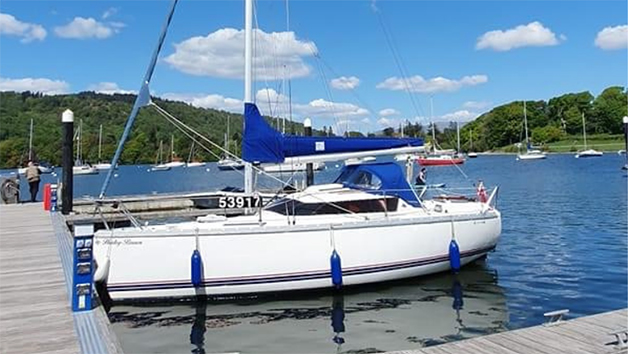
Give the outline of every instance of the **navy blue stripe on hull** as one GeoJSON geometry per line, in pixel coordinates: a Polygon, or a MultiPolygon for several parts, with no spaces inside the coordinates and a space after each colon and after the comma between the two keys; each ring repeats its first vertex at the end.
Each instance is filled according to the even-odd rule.
{"type": "MultiPolygon", "coordinates": [[[[242,279],[232,279],[209,281],[203,281],[200,286],[209,287],[248,285],[267,283],[289,282],[330,278],[331,274],[329,270],[298,275],[291,275],[242,279]]],[[[382,266],[372,266],[343,270],[343,276],[361,275],[389,271],[411,268],[439,263],[449,261],[448,255],[431,258],[391,264],[382,266]]],[[[179,282],[147,283],[140,283],[119,285],[113,284],[108,285],[107,289],[111,292],[136,291],[149,290],[165,290],[185,288],[194,288],[190,281],[177,281],[179,282]]],[[[492,251],[495,247],[474,250],[465,252],[461,254],[461,258],[466,258],[486,253],[492,251]]]]}

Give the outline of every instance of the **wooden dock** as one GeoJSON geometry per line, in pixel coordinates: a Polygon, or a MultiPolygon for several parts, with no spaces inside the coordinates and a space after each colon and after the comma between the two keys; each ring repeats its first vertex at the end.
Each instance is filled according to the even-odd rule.
{"type": "MultiPolygon", "coordinates": [[[[41,202],[15,205],[0,205],[0,353],[6,354],[15,353],[121,353],[120,347],[108,326],[108,321],[101,308],[81,313],[73,313],[70,306],[68,271],[61,260],[71,258],[71,249],[60,247],[59,236],[50,214],[44,211],[41,202]]],[[[62,236],[66,245],[71,245],[71,240],[67,231],[62,236]]]]}
{"type": "Polygon", "coordinates": [[[619,335],[622,341],[626,340],[625,333],[628,329],[628,309],[614,311],[560,322],[550,325],[542,325],[469,339],[416,350],[394,351],[385,354],[467,354],[471,353],[484,354],[555,354],[562,353],[585,354],[623,354],[628,353],[626,343],[618,342],[613,332],[620,331],[619,335]]]}

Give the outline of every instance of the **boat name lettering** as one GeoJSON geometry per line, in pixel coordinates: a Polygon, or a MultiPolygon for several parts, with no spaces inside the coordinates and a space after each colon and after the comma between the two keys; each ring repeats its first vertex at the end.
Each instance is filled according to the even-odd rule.
{"type": "Polygon", "coordinates": [[[116,239],[105,239],[101,241],[97,240],[95,245],[100,245],[101,243],[104,245],[120,246],[121,245],[141,245],[142,241],[135,240],[131,239],[126,239],[122,240],[116,239]]]}
{"type": "Polygon", "coordinates": [[[219,198],[218,203],[219,208],[225,209],[226,208],[248,208],[257,207],[261,206],[261,198],[258,196],[224,196],[219,198]]]}

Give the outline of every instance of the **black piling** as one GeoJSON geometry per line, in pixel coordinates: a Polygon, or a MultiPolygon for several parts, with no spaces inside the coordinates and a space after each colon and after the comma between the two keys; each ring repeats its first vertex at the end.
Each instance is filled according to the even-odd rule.
{"type": "Polygon", "coordinates": [[[62,181],[63,185],[61,198],[62,202],[62,209],[61,207],[62,214],[67,215],[72,211],[73,207],[73,142],[74,128],[73,126],[74,116],[72,111],[68,109],[63,112],[62,117],[63,132],[62,135],[63,140],[62,151],[62,159],[63,177],[62,181]]]}
{"type": "MultiPolygon", "coordinates": [[[[310,186],[314,184],[313,163],[307,163],[306,166],[306,186],[310,186]]],[[[312,136],[312,130],[311,121],[308,117],[304,122],[304,135],[307,136],[312,136]]]]}

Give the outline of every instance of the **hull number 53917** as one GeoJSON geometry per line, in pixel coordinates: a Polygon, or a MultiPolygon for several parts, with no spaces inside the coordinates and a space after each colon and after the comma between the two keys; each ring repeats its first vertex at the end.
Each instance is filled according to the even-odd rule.
{"type": "Polygon", "coordinates": [[[219,198],[218,204],[219,208],[223,209],[228,208],[256,208],[261,206],[261,198],[258,196],[224,196],[219,198]]]}

